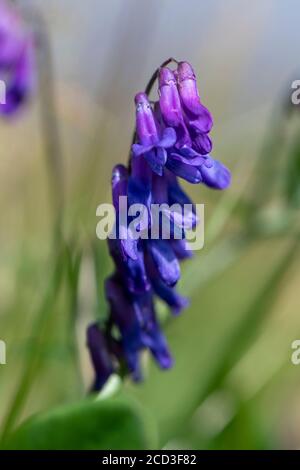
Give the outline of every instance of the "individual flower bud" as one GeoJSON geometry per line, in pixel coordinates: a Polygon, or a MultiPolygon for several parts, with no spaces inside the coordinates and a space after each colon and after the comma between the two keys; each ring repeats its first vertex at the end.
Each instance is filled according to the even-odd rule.
{"type": "Polygon", "coordinates": [[[177,70],[177,76],[179,93],[182,104],[187,120],[189,126],[196,132],[207,133],[211,130],[213,123],[212,116],[206,107],[204,107],[200,100],[198,92],[195,74],[190,64],[186,62],[179,62],[177,70]]]}
{"type": "Polygon", "coordinates": [[[136,126],[139,143],[132,145],[132,152],[134,157],[138,157],[142,155],[147,161],[151,169],[157,174],[162,175],[167,159],[167,149],[173,146],[176,141],[176,133],[174,129],[169,127],[163,129],[161,136],[159,134],[153,111],[146,94],[144,93],[138,93],[135,98],[136,108],[136,126]]]}
{"type": "Polygon", "coordinates": [[[159,102],[161,114],[166,125],[170,127],[175,127],[177,138],[176,146],[181,147],[185,145],[191,145],[191,139],[185,124],[182,112],[181,104],[177,86],[176,78],[173,72],[167,67],[160,68],[159,77],[159,96],[160,94],[159,102]]]}
{"type": "Polygon", "coordinates": [[[136,112],[136,128],[139,141],[141,145],[145,146],[154,145],[158,140],[158,132],[152,108],[147,96],[145,93],[139,93],[135,96],[136,112]]]}

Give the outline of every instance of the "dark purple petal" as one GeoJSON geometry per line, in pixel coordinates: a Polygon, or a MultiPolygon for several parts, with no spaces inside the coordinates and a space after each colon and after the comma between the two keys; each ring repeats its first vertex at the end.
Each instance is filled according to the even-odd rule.
{"type": "Polygon", "coordinates": [[[167,179],[164,174],[163,176],[153,175],[153,184],[152,188],[153,198],[153,202],[156,204],[162,204],[167,202],[167,195],[168,195],[167,191],[167,187],[168,183],[167,179]]]}
{"type": "Polygon", "coordinates": [[[185,114],[186,122],[188,123],[188,127],[193,131],[198,134],[199,133],[207,133],[211,130],[213,123],[212,117],[208,109],[201,105],[201,110],[197,116],[196,120],[187,113],[185,114]]]}
{"type": "Polygon", "coordinates": [[[206,156],[202,155],[198,155],[192,158],[188,158],[182,155],[180,151],[181,150],[174,152],[170,152],[169,159],[174,159],[179,161],[185,164],[195,166],[200,166],[205,163],[206,159],[206,156]]]}
{"type": "Polygon", "coordinates": [[[123,254],[133,260],[137,260],[138,256],[137,251],[137,241],[132,235],[131,233],[127,228],[126,233],[126,238],[121,239],[120,241],[123,254]]]}
{"type": "Polygon", "coordinates": [[[182,156],[191,160],[197,157],[199,157],[199,153],[198,153],[193,149],[189,146],[185,145],[180,148],[180,151],[176,150],[176,152],[181,154],[182,156]]]}
{"type": "Polygon", "coordinates": [[[153,172],[159,175],[163,175],[163,169],[167,160],[167,153],[165,149],[161,147],[157,147],[144,154],[144,157],[148,163],[153,172]]]}
{"type": "Polygon", "coordinates": [[[202,177],[198,167],[192,166],[192,165],[181,162],[177,159],[173,158],[168,158],[167,162],[166,167],[177,176],[180,177],[193,184],[197,184],[201,182],[202,181],[202,177]]]}
{"type": "Polygon", "coordinates": [[[187,230],[189,228],[193,228],[198,224],[198,219],[196,214],[196,210],[195,206],[191,200],[183,190],[177,180],[175,176],[168,174],[168,199],[170,205],[178,204],[184,209],[183,212],[184,220],[183,218],[184,226],[187,230]]]}
{"type": "Polygon", "coordinates": [[[116,213],[116,225],[115,236],[121,240],[120,245],[122,253],[122,258],[129,257],[133,259],[137,259],[137,242],[131,235],[128,229],[127,222],[127,203],[124,208],[123,206],[121,197],[127,197],[128,181],[128,169],[122,165],[116,165],[113,170],[112,175],[112,197],[114,206],[116,213]]]}
{"type": "Polygon", "coordinates": [[[221,190],[225,189],[230,185],[231,181],[231,173],[223,164],[216,160],[213,160],[213,166],[208,168],[205,164],[198,168],[201,173],[203,179],[203,183],[212,188],[221,190]]]}
{"type": "Polygon", "coordinates": [[[164,67],[160,69],[158,78],[159,82],[159,100],[161,113],[164,120],[167,126],[173,127],[177,127],[181,125],[183,121],[183,117],[181,107],[180,99],[177,88],[176,79],[173,72],[167,67],[164,67]]]}
{"type": "MultiPolygon", "coordinates": [[[[184,308],[188,305],[188,301],[177,293],[175,289],[171,287],[164,283],[161,279],[157,268],[151,255],[148,253],[145,260],[147,272],[151,281],[153,287],[154,293],[168,304],[171,308],[173,314],[178,314],[184,308]]],[[[168,241],[172,244],[170,245],[173,246],[172,241],[168,241]]]]}
{"type": "Polygon", "coordinates": [[[172,285],[176,284],[180,277],[180,267],[179,263],[171,246],[168,240],[148,240],[147,247],[162,280],[168,285],[172,285]]]}
{"type": "Polygon", "coordinates": [[[131,158],[131,176],[134,180],[139,182],[140,184],[144,186],[146,191],[148,192],[151,190],[152,180],[152,172],[148,164],[142,156],[136,156],[133,154],[131,158]]]}
{"type": "Polygon", "coordinates": [[[177,87],[176,79],[173,72],[166,67],[165,67],[160,70],[159,77],[159,92],[160,96],[159,101],[160,109],[160,113],[166,125],[174,128],[176,132],[177,142],[176,147],[180,147],[183,145],[191,145],[191,140],[185,124],[177,87]]]}
{"type": "Polygon", "coordinates": [[[154,145],[149,145],[145,146],[140,144],[133,144],[132,147],[132,152],[136,157],[140,156],[149,151],[152,150],[153,146],[154,145]]]}
{"type": "Polygon", "coordinates": [[[136,126],[138,138],[140,143],[144,146],[154,145],[158,140],[158,132],[152,108],[147,96],[145,93],[138,93],[135,98],[136,110],[136,126]]]}
{"type": "Polygon", "coordinates": [[[128,171],[126,167],[124,165],[118,164],[113,168],[112,175],[112,197],[114,206],[117,212],[119,209],[120,196],[126,196],[127,194],[128,171]]]}
{"type": "Polygon", "coordinates": [[[170,240],[171,245],[177,258],[181,260],[187,259],[193,257],[193,253],[189,248],[187,240],[184,238],[178,240],[174,239],[170,240]]]}
{"type": "Polygon", "coordinates": [[[163,369],[168,369],[172,367],[173,363],[173,359],[169,351],[167,343],[165,338],[161,331],[157,322],[155,321],[152,325],[150,329],[143,334],[143,342],[150,350],[153,356],[157,362],[159,366],[163,369]]]}
{"type": "Polygon", "coordinates": [[[155,294],[168,304],[171,310],[174,315],[178,315],[182,310],[188,307],[189,303],[188,299],[185,298],[179,295],[174,288],[168,286],[158,279],[153,279],[153,287],[155,294]]]}
{"type": "Polygon", "coordinates": [[[212,141],[208,134],[198,134],[193,140],[193,145],[196,151],[203,155],[208,154],[211,152],[212,148],[212,141]]]}
{"type": "Polygon", "coordinates": [[[131,175],[128,182],[128,207],[130,207],[134,204],[141,204],[147,208],[148,214],[145,221],[143,219],[139,227],[140,231],[147,229],[151,222],[151,207],[152,195],[151,191],[152,187],[152,172],[150,167],[148,163],[143,156],[135,157],[137,156],[132,155],[131,164],[131,175]]]}
{"type": "Polygon", "coordinates": [[[178,64],[177,73],[178,87],[181,101],[186,115],[187,121],[195,130],[202,133],[206,133],[211,130],[213,123],[212,117],[209,111],[202,104],[198,92],[195,74],[190,64],[186,62],[181,62],[178,64]]]}
{"type": "Polygon", "coordinates": [[[108,242],[110,253],[121,276],[124,284],[127,287],[128,291],[134,294],[140,294],[148,291],[151,287],[145,270],[143,253],[138,243],[137,246],[137,258],[135,259],[130,258],[124,259],[120,240],[109,239],[108,242]]]}
{"type": "Polygon", "coordinates": [[[176,133],[174,129],[169,127],[167,128],[165,128],[162,134],[162,138],[160,140],[158,144],[159,146],[165,148],[169,148],[173,146],[176,142],[176,133]]]}
{"type": "Polygon", "coordinates": [[[96,390],[100,390],[103,386],[107,380],[114,371],[114,369],[111,358],[109,353],[108,346],[106,339],[104,335],[97,324],[92,324],[87,331],[87,344],[89,351],[91,359],[95,372],[95,381],[93,389],[96,390]]]}
{"type": "Polygon", "coordinates": [[[141,380],[142,376],[140,368],[140,353],[144,348],[148,347],[161,367],[166,368],[170,367],[172,362],[165,339],[160,331],[159,326],[155,318],[152,296],[148,294],[130,299],[126,294],[122,285],[116,276],[113,276],[106,281],[106,295],[111,307],[111,316],[114,322],[119,328],[121,335],[121,341],[127,366],[132,375],[133,380],[137,381],[141,380]]]}
{"type": "Polygon", "coordinates": [[[122,285],[115,274],[107,280],[105,286],[106,296],[110,306],[110,313],[112,321],[117,327],[121,335],[121,342],[126,362],[129,370],[133,375],[134,380],[139,380],[141,377],[139,358],[139,352],[142,346],[141,339],[141,328],[133,307],[132,302],[126,293],[122,285]]]}

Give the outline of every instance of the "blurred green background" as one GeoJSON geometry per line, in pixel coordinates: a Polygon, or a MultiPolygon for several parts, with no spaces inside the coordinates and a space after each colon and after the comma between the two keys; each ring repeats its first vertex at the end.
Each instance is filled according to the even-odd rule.
{"type": "MultiPolygon", "coordinates": [[[[225,193],[212,192],[200,186],[186,188],[196,202],[205,204],[205,248],[184,265],[180,290],[191,297],[191,305],[180,318],[165,320],[166,312],[159,306],[175,362],[173,370],[163,373],[145,357],[146,381],[138,386],[125,381],[118,394],[140,412],[145,435],[156,435],[144,444],[120,438],[117,445],[181,449],[267,449],[300,447],[300,368],[291,363],[291,343],[300,336],[299,284],[300,125],[299,111],[290,101],[292,81],[300,78],[299,42],[300,36],[298,21],[300,6],[298,0],[256,0],[247,3],[240,0],[84,0],[34,0],[17,2],[31,15],[31,7],[40,11],[47,27],[53,59],[53,79],[49,85],[47,70],[42,69],[41,85],[29,106],[14,120],[0,122],[1,141],[0,176],[1,193],[0,338],[7,342],[7,364],[0,366],[1,397],[0,418],[2,428],[9,431],[33,414],[84,401],[92,379],[92,372],[85,344],[85,328],[91,321],[104,315],[103,281],[112,269],[105,243],[96,239],[96,206],[110,200],[110,176],[113,165],[127,160],[134,123],[133,95],[144,87],[156,67],[170,56],[191,62],[197,74],[201,98],[214,115],[213,154],[232,170],[232,187],[225,193]],[[47,152],[47,114],[55,131],[56,159],[47,152]],[[44,85],[50,87],[51,107],[45,108],[44,85]],[[58,216],[62,218],[61,232],[57,230],[58,216]],[[62,188],[64,203],[57,195],[62,188]]],[[[112,431],[98,446],[112,449],[116,430],[123,428],[116,423],[112,431]]],[[[112,422],[109,417],[98,425],[99,440],[112,422]]],[[[57,445],[53,436],[48,439],[48,447],[57,445]]]]}

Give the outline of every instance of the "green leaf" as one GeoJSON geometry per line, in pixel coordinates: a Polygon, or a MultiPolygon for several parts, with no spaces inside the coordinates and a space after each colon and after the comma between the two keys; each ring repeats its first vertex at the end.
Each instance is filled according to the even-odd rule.
{"type": "Polygon", "coordinates": [[[88,400],[78,403],[61,407],[46,413],[36,415],[23,424],[4,442],[4,449],[30,450],[72,450],[131,449],[147,449],[155,447],[155,434],[152,421],[145,415],[145,411],[140,409],[139,404],[120,397],[117,397],[105,400],[88,400]]]}

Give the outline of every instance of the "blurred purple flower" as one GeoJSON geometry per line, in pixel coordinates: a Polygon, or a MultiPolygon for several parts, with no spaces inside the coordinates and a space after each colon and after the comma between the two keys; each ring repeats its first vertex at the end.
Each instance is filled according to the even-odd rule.
{"type": "Polygon", "coordinates": [[[35,68],[33,36],[27,29],[21,18],[17,9],[10,4],[5,0],[0,0],[0,78],[5,84],[6,89],[5,98],[5,103],[0,103],[0,113],[3,115],[13,115],[26,102],[30,95],[34,86],[35,78],[35,68]]]}

